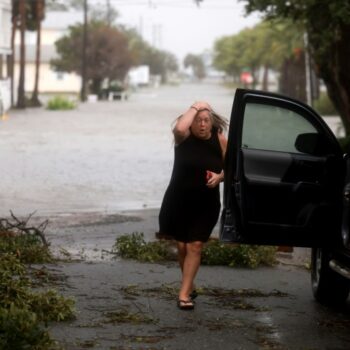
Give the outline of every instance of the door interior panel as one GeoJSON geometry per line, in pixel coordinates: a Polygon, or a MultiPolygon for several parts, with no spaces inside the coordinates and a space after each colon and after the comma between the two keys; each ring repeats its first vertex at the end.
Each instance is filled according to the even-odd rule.
{"type": "Polygon", "coordinates": [[[245,201],[243,203],[246,214],[247,221],[251,223],[288,225],[293,226],[306,226],[316,212],[319,201],[323,194],[323,186],[325,169],[327,161],[325,157],[311,157],[307,155],[270,151],[247,149],[242,149],[242,156],[243,160],[244,184],[243,188],[245,201]]]}
{"type": "Polygon", "coordinates": [[[225,170],[225,208],[223,221],[227,238],[231,233],[232,241],[254,244],[270,244],[302,246],[314,246],[325,242],[324,238],[332,232],[340,231],[341,200],[344,183],[344,167],[343,154],[338,142],[322,118],[308,106],[298,101],[285,96],[260,91],[237,89],[231,115],[225,170]],[[238,218],[233,221],[231,217],[238,218]]]}

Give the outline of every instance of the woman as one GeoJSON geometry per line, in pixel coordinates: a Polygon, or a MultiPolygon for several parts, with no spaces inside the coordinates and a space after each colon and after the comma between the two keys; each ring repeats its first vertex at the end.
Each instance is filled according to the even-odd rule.
{"type": "Polygon", "coordinates": [[[227,126],[227,122],[215,113],[207,102],[195,102],[186,112],[177,119],[173,132],[175,140],[175,155],[172,176],[164,196],[159,216],[160,234],[172,236],[177,242],[179,263],[182,271],[182,281],[177,304],[179,308],[184,310],[193,309],[196,292],[194,288],[194,280],[200,265],[203,243],[207,242],[212,231],[219,217],[220,207],[219,183],[223,180],[223,163],[227,142],[223,132],[227,126]]]}

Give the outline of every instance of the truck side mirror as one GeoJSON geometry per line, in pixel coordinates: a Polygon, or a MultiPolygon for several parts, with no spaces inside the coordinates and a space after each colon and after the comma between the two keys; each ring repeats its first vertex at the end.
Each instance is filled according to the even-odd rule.
{"type": "Polygon", "coordinates": [[[298,135],[295,142],[295,147],[299,152],[317,156],[322,156],[327,154],[332,150],[326,137],[321,134],[317,133],[304,133],[298,135]]]}

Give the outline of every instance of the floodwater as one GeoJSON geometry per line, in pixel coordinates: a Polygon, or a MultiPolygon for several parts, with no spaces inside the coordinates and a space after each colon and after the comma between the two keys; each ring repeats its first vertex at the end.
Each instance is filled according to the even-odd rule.
{"type": "Polygon", "coordinates": [[[179,86],[169,86],[156,89],[142,89],[132,94],[127,101],[98,102],[81,104],[75,111],[48,111],[43,108],[11,111],[6,119],[0,120],[0,162],[1,166],[0,197],[0,216],[7,216],[10,210],[19,215],[26,215],[35,211],[37,215],[68,214],[79,212],[102,212],[108,214],[119,211],[159,207],[171,174],[173,157],[173,142],[170,124],[196,100],[207,100],[217,112],[227,117],[230,117],[234,92],[216,84],[184,84],[179,86]]]}
{"type": "Polygon", "coordinates": [[[195,100],[207,100],[220,113],[228,117],[231,111],[234,92],[213,84],[185,84],[178,87],[174,86],[163,87],[156,89],[144,89],[131,94],[129,100],[80,104],[77,110],[69,111],[48,111],[43,108],[11,111],[6,119],[0,120],[0,158],[1,170],[0,193],[0,216],[7,216],[11,210],[18,215],[26,215],[35,211],[39,216],[80,212],[96,212],[112,213],[117,211],[159,207],[171,174],[173,157],[173,144],[171,125],[175,118],[190,106],[195,100]]]}

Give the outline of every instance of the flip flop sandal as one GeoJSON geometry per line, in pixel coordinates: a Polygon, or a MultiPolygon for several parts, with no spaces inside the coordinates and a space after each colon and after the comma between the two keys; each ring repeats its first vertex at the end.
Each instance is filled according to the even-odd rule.
{"type": "Polygon", "coordinates": [[[180,310],[193,310],[194,308],[194,303],[191,299],[189,300],[179,300],[177,301],[177,305],[180,310]]]}
{"type": "Polygon", "coordinates": [[[196,299],[198,296],[198,292],[194,289],[190,294],[189,296],[191,299],[192,300],[196,299]]]}

